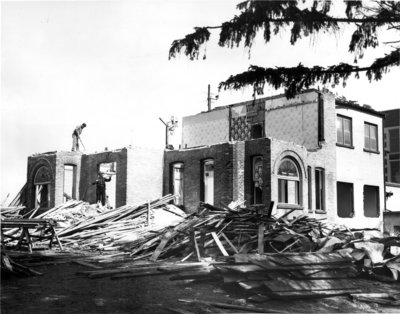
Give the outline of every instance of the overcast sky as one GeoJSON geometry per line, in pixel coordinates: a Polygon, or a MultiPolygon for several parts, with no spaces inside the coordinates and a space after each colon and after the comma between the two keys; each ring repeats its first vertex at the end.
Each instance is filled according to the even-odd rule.
{"type": "MultiPolygon", "coordinates": [[[[179,118],[206,110],[207,84],[211,84],[212,90],[216,95],[218,83],[233,73],[245,71],[250,64],[262,66],[294,66],[301,62],[305,65],[330,65],[339,62],[351,63],[355,57],[347,53],[351,27],[347,26],[336,35],[321,35],[306,39],[293,46],[289,44],[290,33],[281,33],[266,46],[261,40],[257,40],[251,52],[242,48],[236,49],[218,48],[216,32],[207,46],[207,60],[190,61],[184,56],[168,61],[168,51],[172,41],[192,32],[194,26],[217,25],[236,14],[235,5],[241,1],[223,0],[163,0],[135,1],[50,1],[36,2],[2,1],[1,6],[1,201],[10,193],[9,202],[26,182],[27,159],[29,155],[51,151],[69,151],[72,145],[71,134],[76,125],[84,122],[88,125],[81,136],[88,153],[125,147],[129,145],[164,147],[164,128],[158,117],[167,120],[172,114],[179,118]]],[[[350,80],[345,88],[328,86],[332,91],[363,104],[368,104],[377,110],[385,110],[399,107],[398,94],[400,72],[397,67],[378,82],[370,83],[364,78],[357,81],[350,80]]],[[[251,90],[235,92],[221,92],[213,107],[251,99],[251,90]]],[[[391,49],[383,44],[378,50],[366,54],[360,65],[368,64],[377,56],[391,49]]],[[[266,97],[282,92],[266,88],[266,97]]]]}

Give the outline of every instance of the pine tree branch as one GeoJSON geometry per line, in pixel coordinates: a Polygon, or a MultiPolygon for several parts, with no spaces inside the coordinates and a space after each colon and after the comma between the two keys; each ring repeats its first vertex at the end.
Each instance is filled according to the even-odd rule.
{"type": "Polygon", "coordinates": [[[311,68],[305,67],[301,64],[296,67],[288,68],[284,67],[272,68],[264,68],[256,66],[250,66],[248,71],[230,77],[225,81],[220,83],[219,88],[224,90],[229,89],[239,90],[247,86],[252,86],[257,94],[262,94],[266,83],[276,89],[284,88],[286,95],[290,98],[304,89],[309,88],[317,83],[338,85],[340,83],[345,83],[352,74],[356,74],[355,78],[359,78],[359,73],[365,72],[369,81],[382,79],[382,74],[387,72],[391,67],[400,65],[400,48],[383,57],[376,59],[370,66],[364,67],[355,66],[343,63],[325,68],[319,66],[315,66],[311,68]]]}

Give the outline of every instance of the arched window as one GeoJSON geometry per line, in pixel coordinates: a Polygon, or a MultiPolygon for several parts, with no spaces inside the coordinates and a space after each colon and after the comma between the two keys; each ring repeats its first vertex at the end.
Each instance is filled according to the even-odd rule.
{"type": "Polygon", "coordinates": [[[36,172],[35,176],[34,177],[35,201],[35,208],[48,208],[50,205],[50,188],[51,178],[52,176],[50,170],[47,166],[41,166],[36,172]]]}
{"type": "Polygon", "coordinates": [[[299,168],[293,160],[288,158],[284,158],[281,162],[278,169],[278,203],[294,204],[301,205],[301,195],[300,191],[301,187],[300,180],[301,177],[299,168]]]}

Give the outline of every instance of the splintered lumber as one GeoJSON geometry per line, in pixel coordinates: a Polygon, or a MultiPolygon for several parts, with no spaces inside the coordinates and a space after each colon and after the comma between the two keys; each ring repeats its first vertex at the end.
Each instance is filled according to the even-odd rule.
{"type": "Polygon", "coordinates": [[[197,259],[199,261],[201,261],[201,257],[200,253],[196,239],[196,234],[194,230],[192,229],[190,232],[191,238],[192,244],[193,242],[194,249],[196,253],[197,259]]]}
{"type": "Polygon", "coordinates": [[[215,232],[211,232],[211,234],[214,240],[221,252],[224,256],[229,256],[229,255],[226,251],[218,237],[216,233],[215,232]]]}
{"type": "Polygon", "coordinates": [[[288,313],[284,311],[282,311],[275,310],[268,308],[261,308],[252,306],[248,306],[232,304],[217,302],[212,302],[199,300],[191,299],[178,299],[179,302],[192,304],[190,303],[196,303],[219,308],[237,310],[250,312],[257,313],[288,313]]]}
{"type": "Polygon", "coordinates": [[[259,225],[258,234],[258,252],[259,254],[263,254],[264,252],[264,237],[265,227],[264,223],[262,223],[259,225]]]}
{"type": "Polygon", "coordinates": [[[308,291],[337,290],[351,290],[353,291],[359,289],[351,280],[338,279],[336,280],[291,280],[287,278],[279,277],[276,276],[273,281],[264,281],[264,285],[268,288],[274,293],[280,292],[303,291],[301,292],[308,291]]]}
{"type": "Polygon", "coordinates": [[[153,256],[149,259],[152,261],[156,261],[164,248],[169,240],[174,236],[176,235],[176,232],[170,231],[166,231],[168,232],[164,234],[161,240],[161,241],[152,255],[153,256]]]}
{"type": "Polygon", "coordinates": [[[77,264],[91,268],[98,269],[103,269],[103,267],[98,266],[84,261],[78,260],[72,260],[73,263],[77,264]]]}

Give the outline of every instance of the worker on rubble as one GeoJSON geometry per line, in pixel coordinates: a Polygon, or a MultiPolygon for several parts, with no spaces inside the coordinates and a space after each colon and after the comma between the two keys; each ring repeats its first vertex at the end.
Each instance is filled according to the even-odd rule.
{"type": "Polygon", "coordinates": [[[72,134],[73,141],[72,150],[73,151],[79,151],[79,144],[80,136],[82,132],[83,128],[87,127],[86,126],[86,123],[84,123],[82,124],[77,126],[74,130],[72,134]]]}
{"type": "Polygon", "coordinates": [[[102,172],[99,171],[96,181],[92,183],[92,185],[96,185],[96,202],[99,206],[101,202],[101,204],[103,207],[106,203],[106,182],[110,182],[111,181],[111,177],[106,178],[104,177],[102,172]]]}

